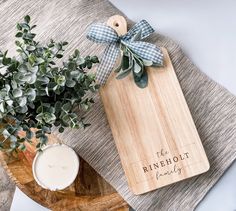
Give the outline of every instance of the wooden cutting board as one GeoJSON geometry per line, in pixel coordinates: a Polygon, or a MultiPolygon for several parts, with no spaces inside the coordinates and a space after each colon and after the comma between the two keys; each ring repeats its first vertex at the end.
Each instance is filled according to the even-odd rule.
{"type": "MultiPolygon", "coordinates": [[[[164,47],[162,49],[164,56],[164,66],[160,68],[148,67],[147,70],[149,79],[147,88],[142,89],[136,86],[131,75],[121,80],[117,80],[114,73],[111,74],[105,86],[101,87],[100,93],[105,109],[108,120],[129,185],[134,194],[141,194],[161,187],[205,172],[209,169],[209,163],[183,94],[167,51],[164,47]]],[[[126,23],[123,17],[119,16],[113,16],[108,20],[108,25],[112,27],[121,35],[126,33],[127,29],[126,23]]]]}

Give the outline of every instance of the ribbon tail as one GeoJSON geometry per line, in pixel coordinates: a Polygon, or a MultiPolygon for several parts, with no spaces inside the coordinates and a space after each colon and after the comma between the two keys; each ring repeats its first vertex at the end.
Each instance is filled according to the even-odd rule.
{"type": "Polygon", "coordinates": [[[101,61],[98,67],[97,71],[96,78],[99,84],[104,85],[106,82],[113,69],[120,51],[117,43],[112,43],[108,46],[107,46],[101,59],[101,61]]]}

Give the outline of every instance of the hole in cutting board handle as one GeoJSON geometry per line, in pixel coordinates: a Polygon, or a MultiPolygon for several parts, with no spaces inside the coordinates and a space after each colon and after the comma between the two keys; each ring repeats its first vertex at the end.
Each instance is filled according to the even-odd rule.
{"type": "Polygon", "coordinates": [[[117,22],[115,22],[114,25],[115,27],[119,27],[119,23],[117,22]]]}
{"type": "Polygon", "coordinates": [[[108,19],[107,24],[107,25],[111,27],[116,31],[119,36],[121,36],[127,33],[127,23],[124,17],[119,15],[115,15],[113,16],[112,16],[108,19]]]}

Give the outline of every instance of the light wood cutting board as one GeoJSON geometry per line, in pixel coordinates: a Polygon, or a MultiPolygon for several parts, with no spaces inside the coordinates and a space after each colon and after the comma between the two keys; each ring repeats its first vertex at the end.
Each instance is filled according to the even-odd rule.
{"type": "MultiPolygon", "coordinates": [[[[134,194],[141,194],[161,187],[205,172],[209,169],[209,163],[183,94],[167,51],[164,47],[162,49],[164,56],[164,66],[160,68],[148,67],[147,70],[149,79],[147,88],[142,89],[136,86],[131,75],[121,80],[117,80],[113,72],[104,86],[100,88],[100,93],[108,120],[129,185],[134,194]]],[[[127,30],[126,23],[123,17],[119,16],[114,16],[109,19],[108,24],[112,27],[120,34],[124,34],[127,30]]]]}

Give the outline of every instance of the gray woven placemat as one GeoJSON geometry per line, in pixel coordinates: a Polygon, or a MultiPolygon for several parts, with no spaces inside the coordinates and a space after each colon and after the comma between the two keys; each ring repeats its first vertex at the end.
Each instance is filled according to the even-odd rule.
{"type": "MultiPolygon", "coordinates": [[[[235,159],[236,155],[236,98],[222,87],[210,79],[197,68],[184,54],[178,45],[166,37],[156,34],[149,40],[159,45],[165,46],[168,50],[182,88],[210,162],[211,168],[209,172],[204,174],[160,189],[149,193],[138,196],[134,196],[129,190],[120,162],[119,158],[105,114],[102,104],[98,95],[96,95],[96,102],[94,108],[87,114],[87,121],[93,125],[85,130],[67,130],[62,134],[58,134],[59,138],[72,147],[100,173],[107,181],[113,185],[116,189],[133,208],[137,210],[158,210],[162,211],[171,210],[193,210],[205,195],[235,159]]],[[[45,0],[24,0],[20,1],[14,0],[2,1],[0,10],[1,14],[0,43],[0,47],[5,49],[9,48],[13,50],[14,27],[15,23],[19,20],[27,13],[29,13],[38,26],[37,31],[40,39],[47,40],[52,37],[56,40],[66,40],[70,42],[68,49],[70,54],[74,48],[79,48],[85,54],[101,54],[103,49],[102,47],[92,43],[85,38],[88,25],[95,21],[105,21],[109,17],[120,12],[106,0],[73,0],[69,1],[53,0],[49,1],[45,0]]]]}
{"type": "Polygon", "coordinates": [[[11,204],[13,197],[15,189],[15,187],[12,181],[11,182],[7,174],[3,168],[4,167],[0,166],[0,211],[9,211],[10,209],[11,204]]]}

